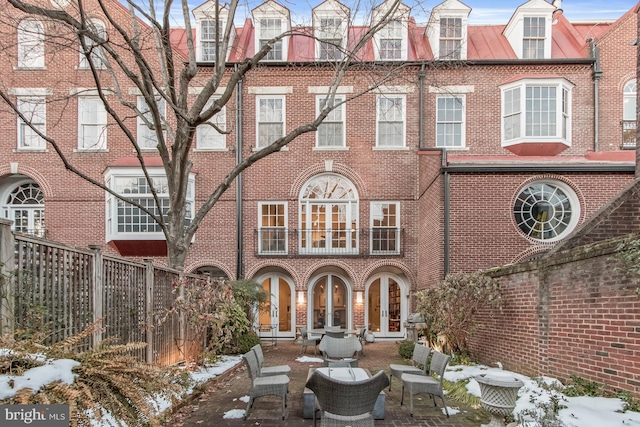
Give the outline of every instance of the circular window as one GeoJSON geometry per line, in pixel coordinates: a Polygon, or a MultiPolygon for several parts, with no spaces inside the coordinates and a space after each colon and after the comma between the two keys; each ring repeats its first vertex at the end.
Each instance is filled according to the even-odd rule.
{"type": "Polygon", "coordinates": [[[535,240],[552,242],[560,239],[568,234],[576,226],[579,216],[579,205],[576,195],[566,184],[559,182],[538,181],[530,184],[523,188],[516,198],[514,205],[514,216],[519,229],[527,236],[535,240]]]}

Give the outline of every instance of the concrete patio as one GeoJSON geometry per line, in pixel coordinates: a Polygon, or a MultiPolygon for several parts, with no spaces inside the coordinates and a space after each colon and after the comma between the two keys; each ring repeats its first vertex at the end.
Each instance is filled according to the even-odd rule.
{"type": "MultiPolygon", "coordinates": [[[[165,426],[171,427],[224,426],[313,426],[312,419],[303,419],[303,391],[309,367],[320,367],[322,363],[303,363],[296,361],[301,347],[292,341],[279,340],[276,346],[272,346],[270,341],[262,341],[266,365],[288,364],[292,370],[290,375],[291,381],[285,421],[280,419],[280,400],[272,397],[263,397],[256,400],[247,420],[239,419],[222,419],[225,413],[234,409],[246,409],[246,403],[238,399],[249,394],[250,384],[244,363],[209,382],[204,392],[178,408],[165,426]]],[[[375,421],[376,426],[419,426],[464,427],[478,426],[488,421],[488,416],[483,410],[466,407],[451,399],[446,399],[447,406],[460,412],[448,418],[443,414],[440,401],[438,408],[434,408],[431,398],[426,395],[419,395],[414,398],[414,417],[410,417],[408,405],[408,393],[405,397],[405,405],[400,407],[401,389],[401,382],[394,377],[391,392],[387,391],[385,419],[375,421]]],[[[388,368],[390,363],[404,363],[399,355],[395,341],[378,341],[365,345],[365,356],[359,356],[359,366],[368,369],[373,373],[383,368],[388,375],[388,368]]],[[[313,348],[308,348],[307,356],[313,357],[313,348]]]]}

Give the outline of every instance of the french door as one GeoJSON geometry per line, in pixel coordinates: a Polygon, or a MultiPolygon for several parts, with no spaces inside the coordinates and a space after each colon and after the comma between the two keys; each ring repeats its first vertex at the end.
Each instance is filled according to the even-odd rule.
{"type": "Polygon", "coordinates": [[[259,311],[259,334],[261,338],[269,339],[275,336],[280,337],[295,337],[295,329],[294,321],[295,317],[294,308],[294,294],[291,283],[282,276],[274,275],[268,275],[261,280],[262,287],[270,296],[264,308],[259,311]]]}
{"type": "Polygon", "coordinates": [[[404,333],[402,324],[403,320],[406,316],[406,293],[401,285],[399,281],[389,275],[383,275],[376,278],[369,284],[367,292],[367,314],[368,328],[375,336],[382,337],[402,337],[404,333]]]}
{"type": "Polygon", "coordinates": [[[310,306],[312,317],[311,325],[315,328],[336,327],[349,328],[350,305],[348,288],[346,283],[340,277],[333,275],[327,275],[318,279],[313,287],[313,300],[310,306]]]}

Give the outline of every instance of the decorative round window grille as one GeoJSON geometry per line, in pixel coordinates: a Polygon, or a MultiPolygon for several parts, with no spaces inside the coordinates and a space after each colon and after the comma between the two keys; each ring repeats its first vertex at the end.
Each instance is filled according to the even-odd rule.
{"type": "Polygon", "coordinates": [[[550,242],[561,239],[574,229],[578,221],[580,210],[576,195],[568,186],[560,182],[537,181],[528,185],[519,192],[514,204],[514,216],[519,229],[528,237],[540,241],[550,242]]]}
{"type": "Polygon", "coordinates": [[[44,204],[44,196],[38,184],[32,183],[24,184],[17,187],[9,194],[7,202],[8,205],[39,205],[44,204]]]}

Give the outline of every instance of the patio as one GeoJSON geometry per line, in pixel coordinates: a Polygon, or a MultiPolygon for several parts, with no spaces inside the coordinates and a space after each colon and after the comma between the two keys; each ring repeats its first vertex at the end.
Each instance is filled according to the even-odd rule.
{"type": "MultiPolygon", "coordinates": [[[[222,419],[225,413],[234,409],[246,409],[246,403],[238,399],[249,394],[250,384],[244,363],[209,382],[204,392],[179,408],[170,420],[164,424],[168,427],[229,426],[260,425],[265,426],[313,426],[312,419],[303,419],[303,391],[309,368],[322,366],[322,362],[312,363],[303,363],[296,361],[300,351],[300,346],[290,341],[279,340],[276,347],[272,347],[270,341],[263,341],[262,346],[265,358],[265,366],[287,364],[291,367],[290,393],[284,421],[280,419],[279,398],[263,397],[256,400],[247,420],[239,419],[222,419]]],[[[447,419],[441,408],[441,402],[436,409],[428,395],[415,396],[414,417],[410,417],[408,405],[400,406],[401,384],[395,380],[391,393],[386,388],[385,420],[376,420],[376,426],[407,426],[476,427],[488,421],[488,415],[481,410],[465,407],[451,399],[447,399],[447,406],[460,411],[447,419]]],[[[366,345],[366,356],[359,356],[359,366],[374,373],[381,369],[388,373],[390,363],[404,363],[399,355],[395,341],[379,341],[366,345]]],[[[307,357],[314,357],[311,346],[307,351],[307,357]]]]}

